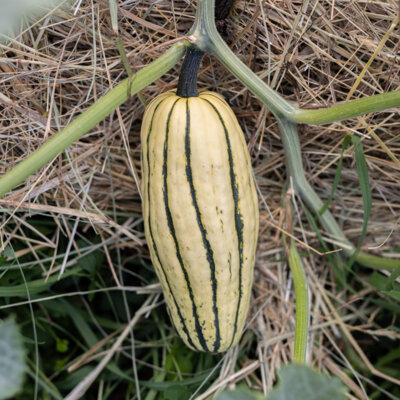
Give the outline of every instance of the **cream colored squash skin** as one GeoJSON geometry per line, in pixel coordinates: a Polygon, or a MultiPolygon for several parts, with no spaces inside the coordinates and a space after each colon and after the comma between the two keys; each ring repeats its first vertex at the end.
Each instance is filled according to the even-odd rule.
{"type": "Polygon", "coordinates": [[[182,98],[171,92],[161,94],[148,105],[144,116],[141,133],[142,147],[142,189],[145,232],[155,270],[161,283],[171,318],[182,339],[192,349],[210,352],[223,352],[237,344],[243,330],[249,306],[258,232],[258,203],[247,146],[237,119],[226,102],[216,93],[205,91],[197,97],[182,98]]]}

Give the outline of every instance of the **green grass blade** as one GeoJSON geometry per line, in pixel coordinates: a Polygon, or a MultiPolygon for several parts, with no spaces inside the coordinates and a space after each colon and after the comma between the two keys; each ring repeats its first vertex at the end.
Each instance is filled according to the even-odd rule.
{"type": "MultiPolygon", "coordinates": [[[[29,291],[30,295],[41,293],[49,288],[58,281],[58,276],[53,275],[45,282],[44,278],[39,279],[30,281],[25,284],[21,284],[13,286],[6,286],[0,287],[0,297],[19,297],[27,295],[27,288],[29,291]]],[[[61,279],[63,279],[74,274],[78,273],[79,269],[75,268],[69,270],[63,275],[61,279]]]]}
{"type": "Polygon", "coordinates": [[[94,333],[87,322],[76,308],[67,301],[63,299],[58,299],[61,308],[68,313],[72,321],[78,330],[85,341],[88,348],[94,346],[99,340],[94,333]]]}
{"type": "Polygon", "coordinates": [[[346,136],[343,143],[341,154],[339,159],[337,168],[335,174],[331,192],[329,197],[321,208],[319,212],[319,216],[322,216],[326,211],[328,209],[338,185],[340,180],[341,173],[343,161],[343,157],[345,149],[347,148],[348,144],[350,141],[350,136],[346,136]]]}
{"type": "Polygon", "coordinates": [[[360,187],[362,195],[364,212],[363,221],[363,225],[362,230],[358,244],[355,252],[351,257],[348,263],[351,266],[356,259],[365,237],[367,233],[368,223],[371,212],[372,204],[372,199],[371,190],[369,182],[368,171],[368,167],[366,162],[362,144],[361,140],[356,136],[352,135],[351,138],[354,146],[355,152],[356,164],[356,168],[359,180],[360,187]]]}

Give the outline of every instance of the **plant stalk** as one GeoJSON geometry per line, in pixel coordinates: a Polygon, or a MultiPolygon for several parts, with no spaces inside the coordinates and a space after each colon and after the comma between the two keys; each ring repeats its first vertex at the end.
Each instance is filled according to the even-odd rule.
{"type": "Polygon", "coordinates": [[[185,40],[175,44],[160,57],[144,68],[122,82],[97,101],[68,125],[43,144],[30,155],[16,165],[0,178],[0,198],[54,158],[74,142],[80,138],[101,121],[131,96],[143,89],[169,70],[181,59],[188,44],[185,40]]]}
{"type": "Polygon", "coordinates": [[[195,24],[190,32],[195,39],[195,44],[204,51],[207,51],[215,55],[224,66],[235,76],[254,94],[264,103],[275,116],[279,117],[283,116],[290,121],[298,123],[317,124],[325,124],[349,118],[360,116],[372,112],[381,111],[390,108],[400,106],[400,90],[368,97],[325,108],[311,110],[301,109],[287,101],[265,83],[252,71],[243,63],[239,60],[220,36],[216,28],[214,20],[214,0],[199,0],[195,24]]]}
{"type": "MultiPolygon", "coordinates": [[[[301,157],[301,149],[296,124],[284,118],[278,118],[278,123],[280,130],[285,156],[285,162],[287,170],[287,176],[292,177],[293,185],[297,193],[300,197],[315,214],[330,237],[335,245],[343,250],[344,254],[349,258],[355,253],[356,249],[354,245],[350,243],[328,209],[321,216],[318,211],[322,208],[323,203],[306,178],[301,157]]],[[[361,251],[359,251],[356,256],[355,260],[365,266],[372,268],[385,269],[392,270],[400,267],[400,260],[386,258],[374,256],[361,251]]]]}
{"type": "MultiPolygon", "coordinates": [[[[392,107],[400,106],[400,91],[395,91],[357,100],[323,109],[315,110],[302,110],[288,102],[266,84],[243,63],[234,54],[223,40],[217,31],[214,20],[214,0],[199,0],[195,22],[190,33],[194,42],[200,49],[213,53],[230,72],[234,75],[271,110],[277,119],[281,133],[284,149],[288,176],[292,176],[294,185],[297,192],[303,200],[314,212],[318,216],[323,203],[306,179],[301,157],[301,152],[296,123],[324,124],[362,115],[370,112],[383,110],[392,107]]],[[[356,249],[348,240],[328,209],[323,215],[319,216],[321,223],[332,239],[343,251],[349,258],[355,253],[356,249]]],[[[394,269],[400,266],[400,260],[378,257],[359,251],[355,260],[364,265],[373,268],[394,269]]]]}
{"type": "Polygon", "coordinates": [[[295,332],[294,351],[293,362],[306,364],[307,346],[309,323],[309,301],[307,281],[305,274],[294,240],[290,240],[289,265],[292,274],[295,290],[296,312],[295,332]]]}

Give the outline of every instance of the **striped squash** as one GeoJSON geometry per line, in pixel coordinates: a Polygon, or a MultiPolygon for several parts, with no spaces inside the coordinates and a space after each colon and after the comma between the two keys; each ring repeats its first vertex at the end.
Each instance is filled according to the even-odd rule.
{"type": "Polygon", "coordinates": [[[243,330],[249,306],[258,231],[258,205],[249,156],[243,134],[235,116],[226,102],[216,93],[205,91],[197,97],[181,98],[173,92],[162,93],[148,105],[144,116],[141,133],[142,147],[142,189],[145,232],[155,270],[161,283],[171,318],[178,332],[186,344],[192,349],[210,352],[222,352],[237,344],[243,330]]]}

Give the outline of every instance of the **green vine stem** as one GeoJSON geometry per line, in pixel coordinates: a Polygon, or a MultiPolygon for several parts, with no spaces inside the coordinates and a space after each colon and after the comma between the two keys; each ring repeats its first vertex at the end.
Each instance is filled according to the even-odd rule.
{"type": "Polygon", "coordinates": [[[350,101],[326,108],[316,109],[312,110],[296,109],[293,116],[288,118],[296,123],[319,124],[324,124],[364,115],[373,112],[381,111],[387,109],[400,106],[400,90],[398,90],[350,101]]]}
{"type": "MultiPolygon", "coordinates": [[[[301,160],[301,153],[297,130],[294,122],[322,124],[381,110],[400,105],[400,90],[349,102],[325,109],[313,110],[302,110],[288,102],[267,85],[238,59],[221,38],[216,29],[214,19],[214,0],[199,0],[195,22],[187,39],[201,50],[211,52],[251,91],[262,100],[267,107],[276,115],[281,130],[289,176],[293,178],[296,189],[307,205],[317,214],[322,205],[321,200],[306,180],[301,160]]],[[[111,90],[61,131],[56,134],[33,153],[14,167],[0,178],[0,198],[63,151],[71,144],[85,134],[131,96],[144,88],[165,73],[179,61],[189,43],[183,40],[173,46],[155,61],[111,90]]],[[[320,218],[322,224],[331,237],[338,242],[348,256],[354,254],[355,248],[347,239],[331,214],[327,211],[320,218]]],[[[358,252],[356,260],[365,265],[375,268],[393,269],[400,265],[400,260],[385,259],[358,252]]]]}
{"type": "MultiPolygon", "coordinates": [[[[307,180],[305,176],[301,155],[301,149],[296,124],[284,118],[278,118],[278,124],[280,129],[282,142],[284,149],[287,172],[287,176],[292,178],[294,188],[300,197],[314,213],[318,216],[324,228],[329,234],[333,242],[340,248],[342,248],[347,257],[351,257],[354,253],[356,249],[348,240],[337,223],[332,215],[328,210],[319,216],[319,211],[324,204],[307,180]]],[[[372,268],[379,268],[392,270],[400,267],[400,260],[384,258],[371,255],[364,252],[360,251],[355,258],[357,262],[372,268]]]]}
{"type": "Polygon", "coordinates": [[[295,296],[295,331],[294,342],[293,361],[299,363],[307,363],[307,350],[310,312],[309,293],[307,279],[300,256],[296,247],[296,242],[285,233],[293,234],[293,215],[292,187],[289,178],[282,191],[282,197],[281,199],[282,207],[285,211],[285,229],[282,233],[282,243],[286,253],[287,260],[293,280],[295,296]]]}
{"type": "MultiPolygon", "coordinates": [[[[271,110],[277,118],[281,133],[284,149],[288,176],[292,177],[296,191],[307,205],[318,215],[323,203],[306,179],[301,158],[301,152],[296,123],[325,124],[375,111],[379,111],[393,107],[400,106],[400,91],[395,91],[357,100],[323,109],[313,110],[303,110],[288,102],[266,84],[244,64],[236,57],[217,32],[214,20],[214,0],[199,0],[195,23],[190,31],[191,39],[200,49],[213,53],[227,68],[235,76],[271,110]]],[[[325,229],[330,235],[332,239],[344,252],[349,258],[355,253],[356,249],[348,240],[330,212],[326,211],[319,219],[325,229]]],[[[366,266],[373,268],[393,269],[400,266],[400,260],[389,259],[373,256],[361,251],[357,253],[356,260],[366,266]]]]}
{"type": "Polygon", "coordinates": [[[306,363],[307,346],[309,323],[309,301],[307,281],[303,267],[294,240],[290,240],[289,261],[289,265],[293,279],[295,291],[296,313],[295,331],[294,352],[293,361],[299,363],[306,363]]]}
{"type": "Polygon", "coordinates": [[[266,84],[243,63],[234,54],[220,36],[217,31],[214,20],[214,0],[199,0],[195,23],[191,31],[192,40],[201,50],[213,53],[228,70],[234,75],[253,93],[278,117],[283,116],[292,122],[314,124],[325,124],[374,112],[400,106],[400,91],[394,91],[387,93],[372,96],[325,108],[310,110],[300,109],[286,100],[266,84]]]}
{"type": "Polygon", "coordinates": [[[182,57],[189,42],[183,41],[175,44],[161,56],[156,60],[132,76],[126,79],[93,104],[66,127],[60,131],[30,155],[11,169],[0,178],[0,197],[2,197],[8,192],[40,168],[53,159],[70,145],[85,134],[131,96],[143,89],[165,73],[175,65],[182,57]]]}

